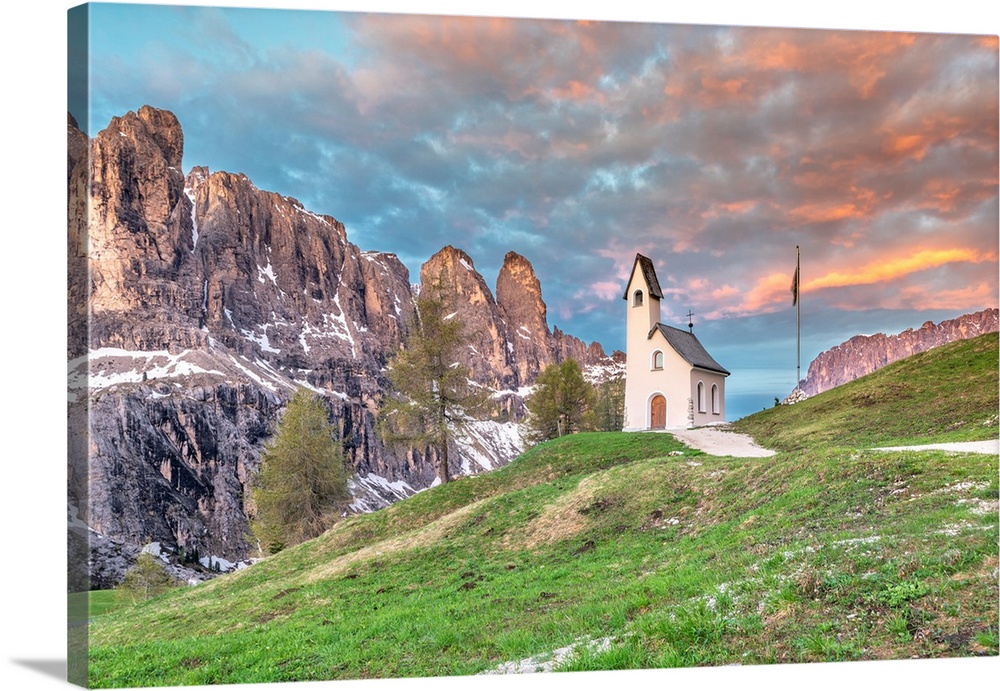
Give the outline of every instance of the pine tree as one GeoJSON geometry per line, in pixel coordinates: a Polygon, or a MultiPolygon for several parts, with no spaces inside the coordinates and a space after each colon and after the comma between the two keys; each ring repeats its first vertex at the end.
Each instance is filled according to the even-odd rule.
{"type": "Polygon", "coordinates": [[[391,444],[426,445],[438,451],[438,476],[442,484],[450,481],[448,443],[471,416],[487,409],[490,393],[470,381],[468,368],[459,363],[459,355],[464,346],[462,323],[449,308],[450,302],[441,294],[444,281],[440,280],[423,290],[417,301],[418,324],[389,365],[387,373],[392,387],[383,400],[379,418],[379,431],[384,441],[391,444]]]}
{"type": "Polygon", "coordinates": [[[595,387],[594,418],[595,429],[602,431],[621,431],[624,425],[624,404],[625,378],[619,376],[602,382],[595,387]]]}
{"type": "Polygon", "coordinates": [[[327,409],[321,400],[301,387],[289,401],[277,424],[274,435],[265,446],[262,456],[261,469],[252,490],[252,531],[265,553],[272,553],[315,537],[330,527],[336,520],[343,502],[350,498],[342,444],[335,439],[335,430],[329,419],[327,409]]]}
{"type": "Polygon", "coordinates": [[[528,424],[531,439],[538,442],[593,428],[594,389],[584,378],[578,363],[571,358],[560,363],[548,366],[535,380],[534,391],[527,401],[529,411],[528,424]]]}

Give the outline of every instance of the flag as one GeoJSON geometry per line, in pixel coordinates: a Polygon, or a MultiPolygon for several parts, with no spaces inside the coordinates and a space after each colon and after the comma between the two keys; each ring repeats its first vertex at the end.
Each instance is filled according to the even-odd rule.
{"type": "Polygon", "coordinates": [[[793,306],[797,304],[799,293],[799,267],[797,266],[793,277],[793,281],[791,286],[791,290],[793,297],[793,306]]]}

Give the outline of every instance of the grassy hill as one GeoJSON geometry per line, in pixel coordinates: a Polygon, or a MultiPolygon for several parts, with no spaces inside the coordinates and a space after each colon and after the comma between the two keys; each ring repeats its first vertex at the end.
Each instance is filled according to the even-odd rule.
{"type": "Polygon", "coordinates": [[[996,439],[998,432],[998,334],[994,332],[972,339],[953,342],[893,363],[871,374],[790,406],[781,406],[743,418],[734,424],[735,429],[752,435],[759,443],[771,448],[790,451],[823,446],[866,447],[996,439]]]}
{"type": "Polygon", "coordinates": [[[998,654],[997,530],[998,459],[991,455],[865,451],[872,444],[996,436],[997,338],[924,354],[940,376],[924,378],[921,367],[876,375],[798,405],[777,408],[752,417],[744,428],[783,452],[766,459],[714,458],[685,447],[668,434],[585,433],[539,445],[498,471],[436,487],[376,513],[349,518],[320,537],[237,572],[195,587],[181,588],[141,605],[113,609],[92,618],[90,684],[98,687],[473,674],[543,665],[569,670],[986,655],[998,654]],[[943,409],[941,374],[958,387],[943,397],[961,404],[943,409]]]}

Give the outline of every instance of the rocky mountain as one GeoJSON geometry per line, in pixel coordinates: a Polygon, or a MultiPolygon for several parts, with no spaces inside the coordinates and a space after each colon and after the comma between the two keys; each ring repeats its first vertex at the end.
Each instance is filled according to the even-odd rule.
{"type": "Polygon", "coordinates": [[[998,330],[998,309],[989,309],[933,324],[930,320],[917,329],[908,329],[896,335],[877,334],[855,336],[843,343],[820,354],[810,363],[806,378],[802,380],[791,398],[797,400],[820,393],[870,373],[888,364],[952,341],[970,338],[998,330]]]}
{"type": "MultiPolygon", "coordinates": [[[[151,542],[235,564],[251,553],[245,499],[259,466],[260,452],[284,403],[299,385],[320,393],[337,425],[353,470],[351,511],[371,510],[430,486],[436,477],[433,449],[387,449],[374,431],[379,402],[388,383],[383,370],[417,321],[409,272],[394,254],[362,251],[347,240],[346,228],[333,217],[311,213],[293,198],[260,190],[244,175],[193,167],[186,175],[180,170],[185,137],[174,114],[147,106],[117,118],[90,140],[70,117],[68,128],[70,495],[75,523],[105,538],[91,559],[109,564],[107,539],[133,551],[151,542]]],[[[518,420],[524,411],[523,395],[544,366],[571,355],[594,367],[610,361],[598,344],[585,344],[548,327],[540,286],[527,259],[508,254],[494,296],[466,252],[447,246],[421,267],[421,283],[441,280],[470,336],[466,359],[475,379],[506,401],[507,416],[470,425],[451,454],[454,475],[475,473],[507,462],[523,449],[518,420]]]]}
{"type": "Polygon", "coordinates": [[[450,297],[449,306],[464,327],[464,334],[468,344],[461,361],[470,371],[472,379],[499,391],[516,390],[520,382],[515,367],[509,331],[494,297],[482,276],[475,269],[471,257],[461,250],[447,245],[422,265],[420,274],[421,290],[432,287],[438,292],[450,297]]]}
{"type": "Polygon", "coordinates": [[[508,347],[516,367],[517,376],[522,381],[528,381],[538,372],[556,360],[555,335],[548,330],[546,305],[542,299],[540,283],[527,259],[510,251],[506,256],[497,280],[496,295],[500,313],[507,324],[509,336],[508,347]]]}
{"type": "Polygon", "coordinates": [[[473,260],[462,250],[447,246],[431,257],[421,268],[421,286],[442,285],[447,294],[455,297],[454,312],[464,325],[468,344],[459,361],[471,371],[475,380],[496,390],[499,399],[506,402],[505,410],[517,420],[524,415],[522,399],[537,375],[549,365],[571,358],[576,359],[582,367],[609,366],[614,362],[597,342],[588,346],[578,339],[548,326],[546,306],[542,298],[540,283],[529,260],[514,252],[508,252],[497,279],[495,297],[474,267],[473,260]]]}

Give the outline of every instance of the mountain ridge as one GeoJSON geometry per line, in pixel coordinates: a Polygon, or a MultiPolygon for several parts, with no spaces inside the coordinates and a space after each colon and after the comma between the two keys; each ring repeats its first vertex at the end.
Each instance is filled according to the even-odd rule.
{"type": "MultiPolygon", "coordinates": [[[[362,250],[348,241],[345,225],[330,216],[310,212],[294,198],[258,189],[246,175],[195,166],[182,174],[183,130],[173,113],[145,106],[116,118],[90,139],[68,118],[68,198],[70,375],[70,499],[81,523],[133,553],[148,541],[237,563],[250,554],[244,498],[260,463],[260,448],[284,402],[295,388],[302,385],[322,396],[341,435],[354,476],[352,512],[372,510],[432,485],[437,452],[430,448],[390,449],[374,432],[379,400],[389,384],[383,369],[417,322],[409,272],[394,253],[362,250]]],[[[484,357],[469,351],[463,356],[478,382],[494,388],[504,403],[505,419],[483,421],[459,439],[453,454],[455,475],[479,472],[506,463],[523,448],[517,421],[524,415],[524,393],[544,366],[572,355],[586,365],[614,365],[598,344],[587,345],[549,331],[541,298],[540,286],[528,260],[510,252],[503,265],[525,285],[538,285],[538,294],[505,287],[500,304],[463,250],[447,247],[423,264],[422,281],[450,251],[457,278],[450,288],[484,357]],[[514,347],[522,322],[545,327],[534,350],[514,347]]]]}
{"type": "Polygon", "coordinates": [[[917,328],[909,328],[897,334],[891,335],[880,333],[869,335],[857,335],[821,353],[809,364],[807,375],[784,402],[794,402],[823,392],[873,372],[889,364],[938,346],[958,340],[962,340],[997,331],[1000,327],[997,307],[966,314],[936,323],[927,321],[917,328]]]}

